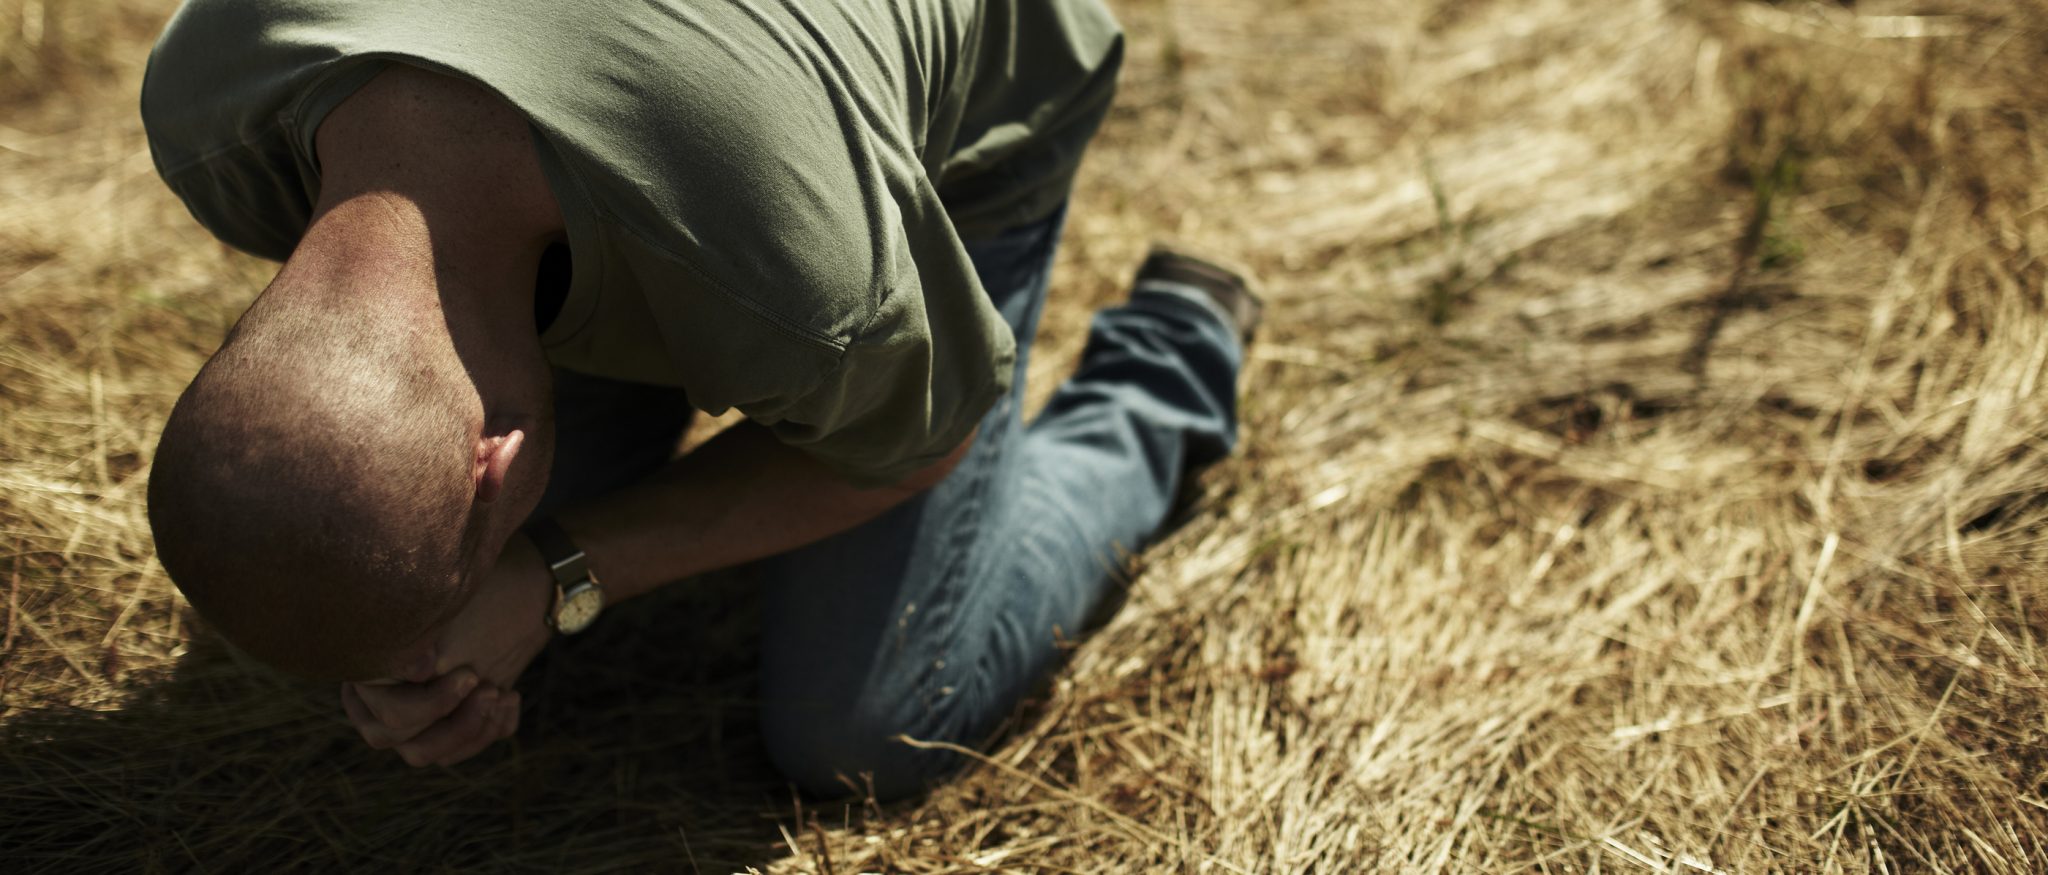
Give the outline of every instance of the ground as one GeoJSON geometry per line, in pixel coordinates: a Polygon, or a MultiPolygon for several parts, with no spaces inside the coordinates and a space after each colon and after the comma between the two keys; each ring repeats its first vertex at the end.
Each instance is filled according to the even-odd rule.
{"type": "Polygon", "coordinates": [[[8,587],[0,696],[0,856],[13,872],[282,871],[351,868],[558,871],[1698,871],[2048,871],[2048,332],[2048,7],[2039,0],[1781,0],[1131,0],[1115,4],[1131,35],[1121,97],[1082,177],[1032,382],[1037,398],[1073,364],[1090,309],[1118,299],[1147,242],[1162,238],[1243,262],[1263,277],[1269,328],[1249,358],[1242,452],[1201,477],[1174,532],[1134,561],[1126,603],[971,769],[923,799],[891,806],[804,803],[766,771],[752,733],[750,599],[730,581],[676,588],[538,664],[517,741],[451,770],[413,771],[355,741],[328,690],[273,675],[223,649],[184,606],[155,562],[142,508],[153,440],[177,393],[268,276],[268,266],[212,243],[156,181],[133,108],[147,43],[171,5],[162,0],[0,0],[0,579],[8,587]]]}

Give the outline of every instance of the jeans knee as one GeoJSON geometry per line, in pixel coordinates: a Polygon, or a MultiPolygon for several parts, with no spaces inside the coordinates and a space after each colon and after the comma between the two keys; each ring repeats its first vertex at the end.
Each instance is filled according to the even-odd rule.
{"type": "Polygon", "coordinates": [[[827,799],[873,794],[879,802],[897,799],[923,792],[930,782],[957,768],[961,757],[948,751],[919,748],[903,741],[904,737],[922,738],[933,730],[903,717],[888,703],[854,703],[827,705],[786,700],[765,702],[761,715],[761,729],[767,755],[782,774],[808,794],[827,799]]]}

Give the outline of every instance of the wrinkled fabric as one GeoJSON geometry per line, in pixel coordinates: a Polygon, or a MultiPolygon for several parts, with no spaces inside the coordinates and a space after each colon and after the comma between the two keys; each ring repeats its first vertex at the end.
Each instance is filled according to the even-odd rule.
{"type": "Polygon", "coordinates": [[[1050,215],[1065,199],[1085,144],[1107,110],[1122,49],[1119,28],[1098,0],[717,0],[188,0],[170,21],[151,56],[141,106],[158,172],[203,224],[231,246],[282,260],[303,232],[320,185],[314,135],[326,113],[392,62],[468,79],[496,93],[530,120],[543,167],[566,219],[573,271],[568,297],[541,339],[553,364],[591,376],[682,388],[696,407],[715,414],[736,408],[860,483],[886,483],[946,456],[1009,387],[1015,355],[1009,332],[982,289],[963,243],[1050,215]]]}
{"type": "MultiPolygon", "coordinates": [[[[1126,304],[1097,314],[1080,367],[1027,426],[1020,411],[1024,368],[1044,303],[1060,228],[1058,216],[968,247],[992,302],[1019,342],[1014,386],[981,421],[979,435],[957,467],[938,485],[864,525],[750,567],[763,592],[760,716],[767,751],[786,776],[813,794],[835,797],[872,788],[882,799],[911,795],[961,762],[955,754],[902,744],[897,735],[970,746],[978,744],[1050,670],[1117,585],[1124,562],[1158,535],[1187,469],[1227,455],[1237,438],[1235,381],[1244,356],[1233,327],[1199,290],[1150,281],[1126,304]]],[[[687,423],[676,390],[574,378],[556,383],[558,444],[549,492],[538,513],[603,494],[652,473],[670,455],[687,423]]]]}

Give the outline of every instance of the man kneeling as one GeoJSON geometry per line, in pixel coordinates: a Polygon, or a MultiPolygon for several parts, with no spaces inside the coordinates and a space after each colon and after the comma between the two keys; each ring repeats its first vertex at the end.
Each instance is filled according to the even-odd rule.
{"type": "Polygon", "coordinates": [[[978,742],[1046,670],[1110,585],[1116,558],[1154,535],[1186,470],[1228,453],[1235,437],[1235,381],[1259,306],[1237,275],[1163,250],[1145,263],[1128,303],[1098,314],[1081,367],[1027,426],[1018,399],[1076,166],[1112,95],[1122,41],[1098,0],[893,0],[881,4],[500,2],[188,0],[158,42],[142,106],[158,171],[203,225],[229,244],[284,263],[179,401],[164,431],[150,482],[150,516],[162,562],[193,605],[231,642],[283,670],[342,683],[343,706],[367,742],[419,765],[457,763],[517,730],[520,673],[554,635],[583,631],[603,608],[706,571],[752,562],[763,589],[761,724],[770,755],[789,778],[815,794],[844,794],[864,774],[881,797],[914,793],[956,759],[895,738],[978,742]],[[748,420],[679,457],[675,450],[695,411],[735,410],[748,420]]]}

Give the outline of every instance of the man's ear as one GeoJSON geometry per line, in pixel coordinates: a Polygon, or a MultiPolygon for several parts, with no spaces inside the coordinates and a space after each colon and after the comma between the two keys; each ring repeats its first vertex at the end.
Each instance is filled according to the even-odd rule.
{"type": "Polygon", "coordinates": [[[513,429],[502,434],[494,435],[487,434],[479,438],[476,449],[473,471],[476,501],[483,503],[494,501],[501,491],[513,463],[523,445],[524,431],[520,429],[513,429]]]}

